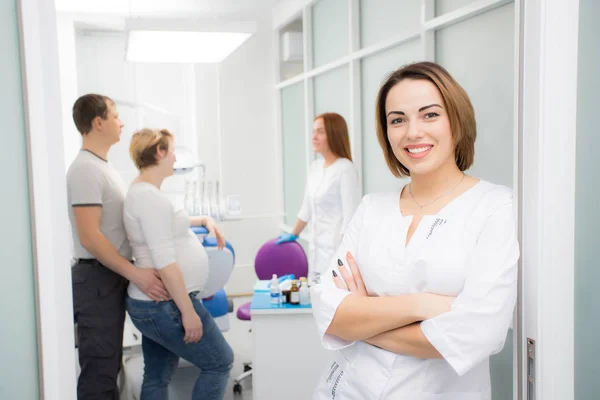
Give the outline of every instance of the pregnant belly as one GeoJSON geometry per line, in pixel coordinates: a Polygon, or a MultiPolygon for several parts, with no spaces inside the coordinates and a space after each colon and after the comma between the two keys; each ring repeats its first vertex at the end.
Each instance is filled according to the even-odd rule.
{"type": "Polygon", "coordinates": [[[176,256],[177,262],[182,272],[187,288],[196,290],[205,286],[208,275],[208,256],[202,245],[195,235],[192,235],[176,242],[176,256]]]}

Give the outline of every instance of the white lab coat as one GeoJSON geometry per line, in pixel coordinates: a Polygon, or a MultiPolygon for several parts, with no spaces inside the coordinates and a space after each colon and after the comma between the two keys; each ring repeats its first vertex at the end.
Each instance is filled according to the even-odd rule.
{"type": "Polygon", "coordinates": [[[303,203],[297,218],[309,223],[312,235],[309,244],[309,282],[315,282],[320,274],[327,270],[331,258],[340,244],[342,236],[360,201],[360,191],[358,177],[354,164],[346,158],[339,158],[328,167],[324,169],[324,160],[322,158],[315,160],[311,165],[308,174],[303,203]]]}
{"type": "Polygon", "coordinates": [[[517,293],[517,262],[519,254],[512,204],[512,193],[508,188],[482,181],[455,199],[436,215],[424,216],[406,248],[404,243],[413,216],[403,216],[399,209],[399,193],[368,195],[362,201],[344,235],[343,242],[319,284],[312,287],[313,311],[324,348],[335,350],[334,360],[320,380],[313,399],[333,399],[490,400],[491,396],[489,357],[502,349],[513,315],[517,293]],[[383,296],[427,292],[457,297],[451,311],[421,323],[422,331],[429,341],[442,355],[444,359],[424,359],[393,353],[362,342],[349,342],[325,333],[339,305],[350,292],[336,288],[331,277],[331,270],[339,271],[334,260],[342,257],[348,249],[354,255],[369,293],[383,296]]]}

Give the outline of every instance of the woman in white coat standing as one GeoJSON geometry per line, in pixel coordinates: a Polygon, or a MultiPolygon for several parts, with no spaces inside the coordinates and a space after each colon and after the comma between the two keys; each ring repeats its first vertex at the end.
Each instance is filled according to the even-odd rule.
{"type": "Polygon", "coordinates": [[[309,275],[308,279],[310,283],[318,282],[320,275],[326,271],[333,256],[341,241],[344,232],[360,200],[360,192],[358,176],[352,160],[348,130],[346,122],[341,115],[334,113],[324,113],[314,119],[312,138],[313,150],[323,156],[313,162],[309,170],[302,207],[298,215],[298,219],[291,233],[282,234],[276,243],[279,244],[295,240],[310,222],[312,235],[309,244],[309,275]]]}
{"type": "Polygon", "coordinates": [[[411,180],[400,192],[366,195],[346,230],[335,260],[317,285],[312,288],[313,310],[324,347],[335,351],[335,359],[318,384],[313,399],[332,399],[491,400],[489,357],[502,349],[512,318],[517,295],[517,262],[519,255],[511,190],[464,174],[473,163],[476,129],[474,112],[467,94],[445,69],[434,63],[424,62],[406,66],[391,74],[380,89],[376,106],[377,136],[389,168],[395,176],[410,176],[411,180]]]}

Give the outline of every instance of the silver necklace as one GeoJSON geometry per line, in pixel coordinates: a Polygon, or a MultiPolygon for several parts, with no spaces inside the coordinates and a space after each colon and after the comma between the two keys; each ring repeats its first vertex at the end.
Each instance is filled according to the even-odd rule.
{"type": "Polygon", "coordinates": [[[440,196],[431,201],[427,203],[422,205],[418,203],[414,197],[411,189],[412,185],[412,181],[408,188],[410,196],[414,203],[418,206],[420,210],[425,207],[434,203],[440,199],[448,195],[454,191],[460,184],[464,179],[465,175],[464,172],[459,182],[451,189],[440,196]]]}

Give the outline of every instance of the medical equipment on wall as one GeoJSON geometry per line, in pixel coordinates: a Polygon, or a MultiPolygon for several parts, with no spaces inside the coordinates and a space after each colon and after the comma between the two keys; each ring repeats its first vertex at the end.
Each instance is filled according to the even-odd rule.
{"type": "Polygon", "coordinates": [[[192,151],[184,147],[175,147],[176,161],[174,168],[174,178],[184,182],[177,185],[172,189],[176,197],[175,202],[182,199],[183,207],[189,215],[207,215],[218,221],[223,220],[231,220],[240,215],[241,211],[241,206],[240,197],[236,195],[231,195],[223,199],[221,194],[220,183],[218,180],[206,180],[206,164],[196,161],[192,151]],[[194,173],[197,169],[199,173],[194,173]]]}
{"type": "MultiPolygon", "coordinates": [[[[177,209],[185,209],[189,215],[209,215],[218,221],[229,220],[239,220],[241,212],[241,200],[239,195],[229,195],[223,198],[221,194],[222,186],[220,181],[206,179],[206,163],[198,162],[191,148],[196,148],[197,138],[190,134],[194,129],[187,116],[180,115],[152,104],[138,101],[115,100],[122,119],[129,128],[124,131],[120,141],[129,143],[134,132],[139,129],[146,127],[166,127],[177,136],[176,143],[184,143],[190,147],[179,146],[175,147],[176,161],[174,168],[174,176],[167,178],[161,188],[173,203],[177,209]]],[[[109,159],[123,179],[126,186],[130,185],[139,173],[132,162],[128,152],[128,146],[116,146],[110,153],[109,159]]]]}

